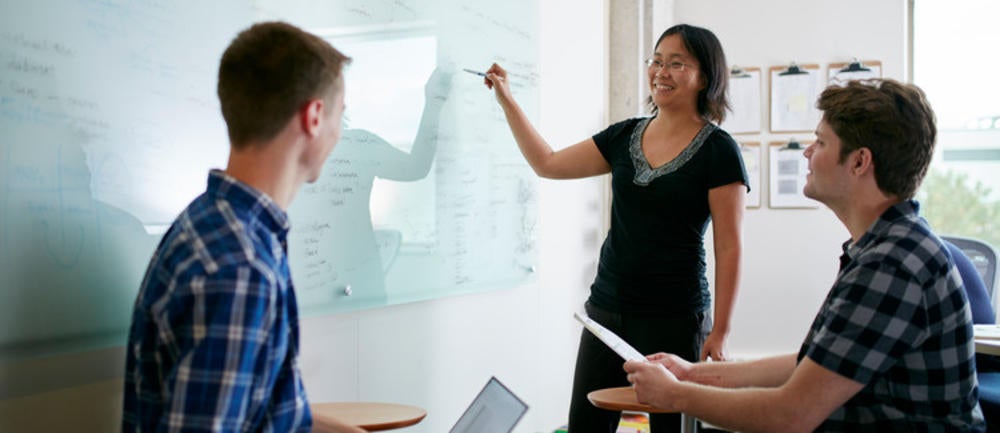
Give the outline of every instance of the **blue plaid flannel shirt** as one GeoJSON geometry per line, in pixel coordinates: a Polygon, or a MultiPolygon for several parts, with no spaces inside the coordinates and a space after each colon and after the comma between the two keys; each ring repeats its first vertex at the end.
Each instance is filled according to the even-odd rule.
{"type": "Polygon", "coordinates": [[[311,417],[297,362],[299,333],[296,301],[288,268],[286,239],[289,228],[288,216],[270,198],[216,169],[209,174],[207,191],[192,202],[165,235],[151,261],[135,304],[127,347],[122,432],[308,432],[311,428],[311,417]]]}

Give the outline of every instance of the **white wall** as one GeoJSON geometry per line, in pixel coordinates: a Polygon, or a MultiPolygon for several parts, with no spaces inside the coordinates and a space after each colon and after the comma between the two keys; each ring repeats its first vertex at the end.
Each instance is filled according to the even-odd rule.
{"type": "MultiPolygon", "coordinates": [[[[730,64],[761,67],[762,71],[776,65],[819,63],[824,74],[828,63],[849,61],[853,58],[882,60],[883,76],[903,80],[906,67],[906,45],[907,11],[905,0],[842,0],[834,2],[817,0],[777,0],[755,1],[715,0],[674,0],[674,10],[653,15],[661,18],[660,27],[665,30],[671,23],[687,23],[708,28],[720,38],[730,64]]],[[[836,274],[841,244],[850,236],[833,214],[825,208],[813,210],[768,209],[766,187],[762,192],[763,207],[746,211],[744,231],[744,269],[740,293],[734,313],[728,349],[737,356],[753,356],[797,351],[836,274]]],[[[786,141],[794,135],[761,133],[736,138],[759,142],[786,141]]],[[[765,92],[761,108],[767,125],[768,99],[765,92]]],[[[798,140],[813,140],[812,135],[796,134],[798,140]]],[[[766,172],[761,183],[767,183],[766,172]]]]}
{"type": "MultiPolygon", "coordinates": [[[[491,375],[496,375],[531,406],[516,432],[548,432],[566,422],[576,346],[580,330],[571,313],[581,309],[596,267],[596,256],[603,236],[602,179],[574,181],[539,181],[539,261],[534,279],[525,285],[484,293],[302,320],[301,363],[311,401],[356,400],[396,402],[421,406],[429,412],[426,419],[406,432],[446,432],[491,375]]],[[[539,130],[557,149],[586,138],[604,126],[606,98],[606,6],[603,0],[540,0],[541,34],[540,60],[541,100],[539,130]],[[572,19],[567,19],[566,10],[573,10],[572,19]]],[[[77,372],[79,363],[96,355],[83,354],[5,366],[0,382],[28,374],[43,380],[61,371],[62,381],[76,386],[0,401],[0,431],[5,433],[63,431],[103,433],[119,430],[121,380],[113,373],[99,373],[106,380],[92,381],[93,369],[77,372]]],[[[124,355],[119,348],[96,354],[112,370],[120,370],[124,355]]]]}

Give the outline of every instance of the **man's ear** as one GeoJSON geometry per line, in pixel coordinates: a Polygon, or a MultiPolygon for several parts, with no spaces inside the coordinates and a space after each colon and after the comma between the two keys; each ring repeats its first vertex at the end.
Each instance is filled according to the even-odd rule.
{"type": "Polygon", "coordinates": [[[852,153],[851,157],[852,171],[853,172],[858,175],[863,174],[867,171],[873,171],[874,167],[873,156],[870,149],[866,147],[861,147],[852,153]]]}
{"type": "Polygon", "coordinates": [[[305,103],[299,111],[298,116],[302,126],[303,131],[311,138],[319,135],[320,127],[323,114],[325,107],[323,101],[320,99],[312,99],[305,103]]]}

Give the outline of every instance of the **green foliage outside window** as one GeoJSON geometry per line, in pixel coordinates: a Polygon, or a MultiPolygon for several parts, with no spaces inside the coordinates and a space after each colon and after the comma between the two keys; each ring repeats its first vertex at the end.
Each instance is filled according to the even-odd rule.
{"type": "Polygon", "coordinates": [[[930,223],[934,231],[939,235],[954,235],[978,239],[986,241],[996,248],[1000,245],[1000,201],[990,200],[992,189],[979,181],[970,182],[967,174],[952,170],[938,170],[930,169],[917,196],[921,206],[920,212],[930,223]]]}

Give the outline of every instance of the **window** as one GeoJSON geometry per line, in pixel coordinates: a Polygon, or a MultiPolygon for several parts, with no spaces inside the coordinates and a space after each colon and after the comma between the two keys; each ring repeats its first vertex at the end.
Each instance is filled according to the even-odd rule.
{"type": "Polygon", "coordinates": [[[1000,57],[995,54],[1000,44],[1000,27],[995,25],[996,17],[1000,16],[1000,3],[995,0],[912,0],[913,26],[913,82],[925,91],[937,117],[938,139],[936,154],[918,196],[922,206],[921,211],[938,234],[965,236],[984,240],[1000,248],[1000,57]]]}

